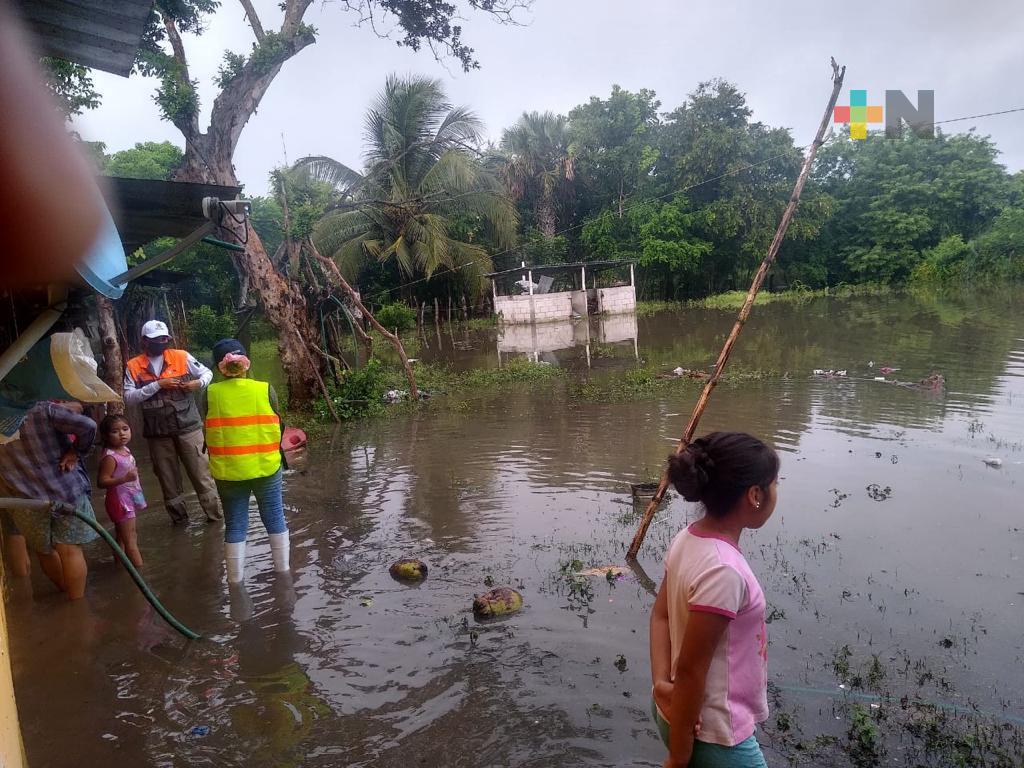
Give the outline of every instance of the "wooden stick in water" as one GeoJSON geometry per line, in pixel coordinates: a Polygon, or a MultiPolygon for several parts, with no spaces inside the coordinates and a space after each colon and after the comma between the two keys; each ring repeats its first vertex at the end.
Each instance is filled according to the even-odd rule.
{"type": "MultiPolygon", "coordinates": [[[[818,148],[822,145],[825,133],[832,120],[834,108],[843,84],[845,66],[840,68],[832,58],[833,78],[833,89],[824,115],[814,140],[809,148],[789,201],[770,246],[754,278],[733,328],[720,353],[713,372],[704,387],[676,449],[677,454],[681,453],[691,441],[711,395],[718,383],[737,339],[748,318],[757,295],[777,254],[796,209],[818,148]]],[[[627,559],[635,559],[646,535],[648,529],[668,487],[669,481],[666,467],[662,474],[658,489],[645,511],[637,531],[627,552],[627,559]]]]}

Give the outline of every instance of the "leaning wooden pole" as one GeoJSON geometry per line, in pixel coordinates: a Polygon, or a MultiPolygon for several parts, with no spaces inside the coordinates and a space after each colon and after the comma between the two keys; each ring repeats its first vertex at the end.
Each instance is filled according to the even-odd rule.
{"type": "MultiPolygon", "coordinates": [[[[737,339],[748,318],[757,295],[775,259],[795,211],[818,149],[822,145],[826,131],[832,120],[835,105],[842,87],[846,67],[839,67],[832,58],[833,78],[833,89],[825,112],[813,142],[809,148],[789,201],[770,246],[755,276],[732,330],[721,351],[712,374],[706,383],[696,404],[676,449],[677,454],[682,452],[691,441],[711,395],[718,383],[737,339]]],[[[667,466],[662,475],[657,491],[646,509],[627,553],[628,559],[635,559],[669,484],[667,466]]]]}
{"type": "Polygon", "coordinates": [[[325,269],[335,278],[342,289],[346,291],[353,303],[370,322],[392,345],[398,354],[409,384],[411,400],[415,401],[419,399],[419,395],[413,371],[403,345],[398,336],[384,328],[362,303],[359,295],[344,278],[334,261],[325,257],[318,251],[311,238],[307,238],[306,243],[312,254],[325,269]]]}

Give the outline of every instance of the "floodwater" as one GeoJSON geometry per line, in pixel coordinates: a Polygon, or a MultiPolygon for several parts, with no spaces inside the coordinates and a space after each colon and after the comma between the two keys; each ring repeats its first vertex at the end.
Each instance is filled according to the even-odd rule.
{"type": "MultiPolygon", "coordinates": [[[[732,313],[689,310],[554,332],[570,344],[485,331],[428,333],[418,356],[464,366],[496,366],[520,355],[570,369],[550,387],[469,396],[469,407],[446,408],[443,397],[414,414],[348,426],[315,442],[308,472],[289,475],[285,490],[292,534],[292,581],[272,574],[266,535],[253,517],[245,594],[227,590],[218,525],[172,529],[159,506],[139,521],[146,577],[169,609],[206,639],[188,644],[162,624],[100,545],[89,548],[93,568],[86,601],[67,605],[35,573],[33,585],[13,584],[8,616],[21,720],[31,766],[659,766],[665,754],[649,722],[648,617],[653,598],[635,575],[613,582],[574,575],[574,568],[621,563],[636,524],[628,484],[655,478],[700,389],[695,382],[636,399],[581,398],[579,382],[623,373],[639,359],[662,370],[710,366],[731,325],[732,313]],[[468,608],[491,581],[520,588],[527,604],[522,613],[498,623],[477,624],[468,608]],[[402,586],[388,577],[389,562],[411,554],[429,563],[430,576],[421,586],[402,586]]],[[[957,763],[949,749],[989,743],[994,765],[1020,765],[1024,703],[1024,504],[1024,323],[1018,295],[981,298],[861,298],[757,307],[733,356],[736,371],[761,372],[717,389],[701,428],[747,430],[776,444],[784,460],[775,517],[741,543],[768,596],[772,717],[759,734],[771,765],[982,765],[978,757],[957,763]],[[914,382],[937,370],[947,378],[945,393],[924,392],[873,380],[883,365],[901,369],[887,378],[914,382]],[[859,717],[875,722],[880,736],[866,748],[850,734],[859,717]],[[813,369],[845,369],[846,377],[813,376],[813,369]],[[952,747],[942,740],[959,729],[969,735],[952,747]]],[[[658,516],[641,553],[641,567],[657,582],[667,543],[696,510],[675,497],[658,516]]]]}

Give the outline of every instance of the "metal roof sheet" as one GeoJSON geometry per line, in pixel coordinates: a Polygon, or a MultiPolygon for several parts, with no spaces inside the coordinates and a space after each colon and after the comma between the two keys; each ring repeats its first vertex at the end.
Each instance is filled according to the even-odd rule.
{"type": "Polygon", "coordinates": [[[108,177],[105,181],[110,192],[110,202],[125,251],[129,253],[159,237],[184,237],[202,225],[206,220],[203,214],[202,201],[204,197],[215,197],[222,200],[232,200],[238,196],[241,187],[185,182],[108,177]]]}
{"type": "Polygon", "coordinates": [[[155,0],[17,0],[16,5],[35,37],[37,46],[43,54],[123,76],[129,75],[155,0]]]}

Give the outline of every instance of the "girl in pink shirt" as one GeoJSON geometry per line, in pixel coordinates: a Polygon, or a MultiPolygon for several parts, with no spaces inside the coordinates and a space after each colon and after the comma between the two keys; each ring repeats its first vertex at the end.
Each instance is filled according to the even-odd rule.
{"type": "Polygon", "coordinates": [[[754,733],[756,724],[767,720],[767,642],[764,595],[739,546],[742,530],[762,527],[775,510],[779,459],[774,450],[749,434],[717,431],[692,442],[683,453],[669,457],[669,479],[685,500],[702,503],[704,515],[674,538],[666,558],[666,572],[653,609],[650,640],[653,684],[652,714],[669,751],[665,768],[767,768],[754,733]]]}
{"type": "Polygon", "coordinates": [[[131,429],[126,417],[119,415],[109,415],[101,422],[99,430],[104,450],[98,469],[97,484],[106,490],[105,508],[116,529],[116,539],[135,568],[142,568],[143,560],[138,546],[136,528],[136,512],[146,508],[146,503],[139,480],[136,462],[128,446],[131,439],[131,429]]]}

